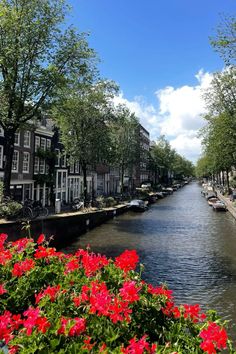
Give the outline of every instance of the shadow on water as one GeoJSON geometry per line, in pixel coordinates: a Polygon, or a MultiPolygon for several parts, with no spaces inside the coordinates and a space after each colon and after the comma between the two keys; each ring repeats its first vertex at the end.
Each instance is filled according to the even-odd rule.
{"type": "Polygon", "coordinates": [[[167,282],[170,289],[173,289],[177,303],[200,303],[204,309],[215,308],[221,316],[236,323],[236,220],[228,213],[220,213],[214,212],[205,199],[200,193],[201,189],[196,183],[193,183],[152,205],[147,212],[141,214],[127,213],[112,220],[105,224],[98,227],[79,237],[75,242],[63,250],[67,252],[73,252],[78,248],[84,248],[89,244],[93,251],[104,254],[110,257],[115,257],[126,249],[136,249],[145,268],[143,278],[154,285],[161,282],[167,282]]]}

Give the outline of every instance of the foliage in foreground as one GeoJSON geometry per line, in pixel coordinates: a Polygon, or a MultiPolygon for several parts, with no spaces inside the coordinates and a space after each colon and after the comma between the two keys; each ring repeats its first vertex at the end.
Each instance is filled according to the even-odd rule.
{"type": "Polygon", "coordinates": [[[23,238],[16,241],[6,243],[7,235],[0,233],[0,341],[7,346],[10,354],[19,353],[105,353],[206,353],[210,354],[219,352],[227,347],[230,353],[234,353],[231,342],[228,338],[222,323],[213,312],[206,315],[200,311],[199,305],[182,305],[178,307],[174,304],[172,292],[162,285],[155,287],[144,282],[138,273],[134,271],[138,263],[138,256],[135,250],[127,250],[113,261],[103,256],[80,249],[74,254],[65,254],[49,247],[44,235],[40,235],[36,244],[33,239],[23,238]]]}

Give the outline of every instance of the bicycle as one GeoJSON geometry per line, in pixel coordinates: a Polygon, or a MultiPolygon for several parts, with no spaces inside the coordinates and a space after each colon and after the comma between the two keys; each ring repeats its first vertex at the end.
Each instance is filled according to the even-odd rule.
{"type": "Polygon", "coordinates": [[[22,209],[21,208],[21,213],[24,218],[32,220],[40,216],[47,217],[49,213],[48,209],[45,207],[43,207],[41,202],[39,201],[34,201],[29,199],[25,201],[25,202],[22,209]]]}
{"type": "Polygon", "coordinates": [[[25,221],[26,220],[28,221],[32,219],[33,215],[33,211],[32,210],[29,206],[23,205],[22,204],[22,208],[14,215],[14,219],[23,220],[25,221]]]}
{"type": "Polygon", "coordinates": [[[33,204],[32,215],[32,219],[34,219],[40,216],[45,217],[47,217],[49,213],[48,209],[46,207],[42,206],[41,202],[37,201],[39,202],[34,202],[33,204]]]}

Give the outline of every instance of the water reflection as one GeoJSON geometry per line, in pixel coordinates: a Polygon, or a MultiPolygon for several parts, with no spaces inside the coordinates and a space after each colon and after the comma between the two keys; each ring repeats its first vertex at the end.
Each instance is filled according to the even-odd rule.
{"type": "Polygon", "coordinates": [[[236,220],[228,213],[213,212],[200,192],[201,188],[197,184],[193,183],[153,205],[148,211],[142,214],[128,213],[116,218],[105,224],[81,236],[72,244],[65,249],[66,252],[73,252],[78,248],[85,248],[89,243],[92,250],[112,257],[116,256],[126,249],[136,249],[140,257],[140,261],[145,265],[144,279],[153,284],[161,282],[167,282],[170,288],[174,290],[176,302],[181,303],[200,303],[205,309],[214,308],[225,318],[230,319],[236,324],[236,220]]]}

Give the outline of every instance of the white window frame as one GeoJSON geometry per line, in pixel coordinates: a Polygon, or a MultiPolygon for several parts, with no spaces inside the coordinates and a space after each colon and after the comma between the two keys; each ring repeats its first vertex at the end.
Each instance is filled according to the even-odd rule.
{"type": "Polygon", "coordinates": [[[73,162],[70,166],[70,173],[74,173],[74,164],[73,162]]]}
{"type": "Polygon", "coordinates": [[[40,159],[39,168],[39,174],[45,174],[45,160],[44,159],[40,159]]]}
{"type": "Polygon", "coordinates": [[[35,152],[37,152],[37,151],[40,147],[40,137],[39,136],[35,136],[35,152]]]}
{"type": "Polygon", "coordinates": [[[19,152],[18,150],[14,150],[12,162],[12,172],[14,173],[18,173],[19,167],[19,152]],[[14,162],[16,165],[16,169],[13,169],[14,162]],[[14,159],[14,155],[18,157],[17,158],[15,161],[14,159]]]}
{"type": "Polygon", "coordinates": [[[22,172],[25,173],[29,173],[30,165],[30,153],[28,152],[23,152],[23,159],[22,172]],[[27,157],[25,161],[25,159],[26,155],[27,157]]]}
{"type": "Polygon", "coordinates": [[[3,154],[4,148],[1,144],[0,146],[0,168],[3,168],[3,154]]]}
{"type": "Polygon", "coordinates": [[[79,174],[80,170],[80,166],[78,161],[76,162],[75,163],[75,173],[79,174]]]}
{"type": "Polygon", "coordinates": [[[27,130],[28,131],[24,131],[24,139],[23,146],[27,148],[30,148],[31,140],[31,132],[27,130]]]}
{"type": "Polygon", "coordinates": [[[4,136],[4,130],[1,126],[0,129],[0,136],[4,136]]]}
{"type": "Polygon", "coordinates": [[[19,146],[20,144],[20,132],[15,132],[15,137],[14,144],[15,146],[19,146]]]}
{"type": "Polygon", "coordinates": [[[47,139],[46,144],[47,149],[50,150],[51,148],[51,140],[49,139],[47,139]]]}
{"type": "Polygon", "coordinates": [[[46,138],[41,137],[41,149],[45,151],[46,149],[46,138]]]}
{"type": "Polygon", "coordinates": [[[35,156],[34,165],[34,174],[38,174],[39,172],[40,158],[37,156],[35,156]]]}

